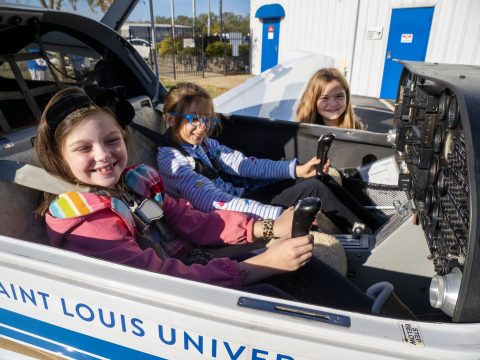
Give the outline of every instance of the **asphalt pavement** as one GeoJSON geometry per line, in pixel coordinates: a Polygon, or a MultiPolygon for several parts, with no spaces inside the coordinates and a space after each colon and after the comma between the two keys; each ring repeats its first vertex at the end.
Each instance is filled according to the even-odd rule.
{"type": "Polygon", "coordinates": [[[385,133],[392,129],[394,112],[394,100],[388,100],[371,97],[352,95],[352,103],[354,107],[355,114],[366,124],[368,125],[367,130],[375,132],[380,132],[385,133]]]}

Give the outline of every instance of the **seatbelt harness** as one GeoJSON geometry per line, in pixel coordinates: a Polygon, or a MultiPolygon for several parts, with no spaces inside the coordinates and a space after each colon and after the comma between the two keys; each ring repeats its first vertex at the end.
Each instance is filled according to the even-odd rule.
{"type": "Polygon", "coordinates": [[[89,192],[89,187],[69,183],[50,174],[42,168],[36,166],[10,160],[0,160],[0,180],[9,181],[26,187],[53,194],[58,194],[70,191],[85,192],[89,192]]]}
{"type": "MultiPolygon", "coordinates": [[[[90,192],[90,188],[86,186],[81,186],[67,182],[52,175],[40,167],[10,160],[0,160],[0,180],[6,181],[37,190],[57,195],[66,192],[90,192]]],[[[160,240],[161,238],[171,239],[165,236],[165,230],[159,225],[159,221],[163,216],[163,211],[159,206],[149,199],[139,202],[131,196],[123,200],[129,208],[135,221],[137,227],[142,235],[148,234],[148,231],[151,225],[157,224],[158,230],[157,238],[153,240],[149,239],[155,244],[154,249],[162,258],[166,259],[170,257],[160,240]]]]}
{"type": "MultiPolygon", "coordinates": [[[[53,194],[59,194],[70,191],[79,192],[92,192],[88,186],[83,186],[70,183],[56,177],[39,167],[23,163],[10,160],[0,160],[0,179],[30,188],[53,194]]],[[[126,194],[126,203],[132,213],[136,215],[143,225],[141,228],[142,232],[148,228],[152,223],[163,217],[163,210],[151,200],[147,199],[143,201],[137,201],[131,195],[126,194]]]]}

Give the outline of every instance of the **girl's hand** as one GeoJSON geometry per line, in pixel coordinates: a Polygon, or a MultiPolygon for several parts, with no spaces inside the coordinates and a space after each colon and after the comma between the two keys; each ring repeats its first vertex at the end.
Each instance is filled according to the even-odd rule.
{"type": "Polygon", "coordinates": [[[313,235],[302,236],[304,237],[281,239],[274,241],[265,253],[263,253],[266,257],[264,264],[265,265],[278,270],[279,272],[294,271],[305,265],[311,259],[313,248],[313,235]]]}
{"type": "Polygon", "coordinates": [[[328,170],[330,169],[330,159],[327,159],[327,160],[323,166],[323,172],[324,174],[328,174],[328,170]]]}
{"type": "Polygon", "coordinates": [[[276,241],[264,252],[258,255],[243,261],[239,265],[240,269],[245,270],[245,275],[242,282],[244,286],[264,279],[279,273],[294,271],[305,265],[309,261],[312,256],[313,244],[313,235],[308,235],[302,237],[294,238],[280,239],[276,241]]]}
{"type": "Polygon", "coordinates": [[[326,163],[324,165],[323,169],[323,173],[326,174],[329,172],[330,162],[330,161],[327,157],[326,163]]]}
{"type": "Polygon", "coordinates": [[[283,239],[290,238],[292,233],[293,215],[293,206],[284,210],[278,218],[274,221],[273,232],[275,237],[279,239],[283,239]]]}
{"type": "MultiPolygon", "coordinates": [[[[297,178],[307,178],[312,177],[316,175],[316,165],[320,164],[320,160],[313,156],[313,158],[309,160],[309,161],[302,165],[297,165],[295,170],[297,178]]],[[[323,169],[324,173],[327,173],[330,166],[330,161],[328,158],[326,162],[324,165],[323,169]]]]}

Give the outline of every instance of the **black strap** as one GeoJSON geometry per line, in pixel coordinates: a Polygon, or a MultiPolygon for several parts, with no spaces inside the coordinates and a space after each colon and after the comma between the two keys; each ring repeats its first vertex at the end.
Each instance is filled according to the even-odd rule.
{"type": "MultiPolygon", "coordinates": [[[[122,200],[128,207],[136,225],[136,238],[137,242],[142,249],[151,247],[163,261],[171,257],[164,246],[167,242],[175,240],[176,236],[174,232],[164,220],[163,215],[163,210],[161,211],[159,216],[154,216],[151,218],[147,218],[140,212],[137,213],[138,209],[141,208],[142,204],[145,199],[141,199],[135,194],[129,191],[128,191],[123,194],[122,200]],[[152,236],[156,236],[158,241],[159,242],[153,240],[152,236]],[[156,232],[154,234],[150,232],[156,232]]],[[[152,216],[152,212],[147,212],[147,217],[152,216]]],[[[159,215],[156,211],[154,215],[159,215]]]]}
{"type": "MultiPolygon", "coordinates": [[[[203,143],[200,145],[207,156],[212,166],[211,167],[207,164],[204,164],[201,159],[194,159],[197,160],[206,168],[208,168],[208,171],[212,172],[213,170],[215,177],[213,178],[216,178],[221,177],[223,181],[231,183],[233,182],[232,176],[223,171],[223,170],[217,158],[216,157],[211,155],[209,151],[208,147],[205,143],[201,142],[203,143]]],[[[203,175],[206,176],[205,173],[206,169],[203,169],[203,175]]]]}
{"type": "Polygon", "coordinates": [[[214,170],[218,173],[222,172],[223,171],[221,166],[217,158],[210,155],[209,149],[207,145],[206,144],[202,142],[202,144],[200,145],[210,161],[214,170]]]}

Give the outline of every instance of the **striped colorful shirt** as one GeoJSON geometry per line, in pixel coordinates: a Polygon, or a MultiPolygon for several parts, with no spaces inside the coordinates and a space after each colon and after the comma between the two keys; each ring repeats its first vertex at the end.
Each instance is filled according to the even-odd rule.
{"type": "Polygon", "coordinates": [[[171,147],[162,146],[158,148],[157,163],[165,184],[167,192],[176,197],[183,198],[191,202],[195,208],[205,212],[210,212],[217,209],[244,212],[255,218],[269,218],[276,219],[284,208],[261,203],[241,197],[245,192],[246,188],[251,191],[279,180],[295,178],[295,172],[296,160],[280,161],[247,157],[242,153],[220,144],[217,140],[208,138],[204,141],[209,154],[207,155],[201,146],[183,145],[184,150],[191,156],[186,156],[180,151],[171,147]],[[209,158],[216,158],[224,173],[231,175],[236,180],[235,184],[224,181],[221,177],[211,180],[195,171],[195,158],[200,159],[205,164],[211,165],[209,158]]]}

